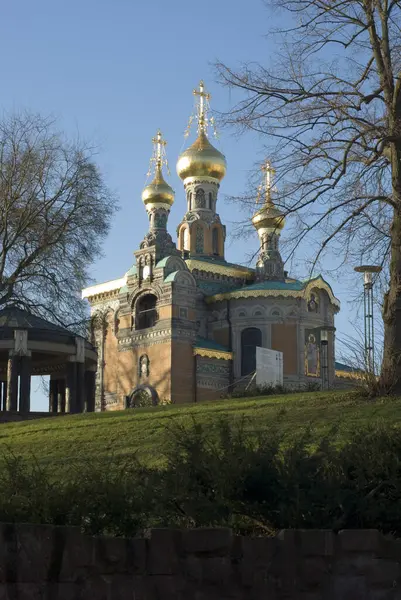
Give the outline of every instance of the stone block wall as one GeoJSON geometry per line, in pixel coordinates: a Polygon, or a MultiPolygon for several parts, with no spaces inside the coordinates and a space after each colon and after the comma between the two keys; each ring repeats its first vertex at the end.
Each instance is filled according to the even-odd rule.
{"type": "Polygon", "coordinates": [[[203,529],[182,531],[162,529],[152,530],[148,539],[93,538],[82,535],[78,529],[18,524],[1,524],[0,529],[0,599],[9,600],[191,600],[401,600],[401,542],[383,536],[375,530],[342,531],[338,535],[322,530],[284,530],[275,538],[250,538],[235,536],[227,529],[203,529]]]}

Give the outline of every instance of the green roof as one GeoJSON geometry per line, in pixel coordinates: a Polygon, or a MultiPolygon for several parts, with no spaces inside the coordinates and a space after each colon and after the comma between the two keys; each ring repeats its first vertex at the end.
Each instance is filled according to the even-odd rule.
{"type": "Polygon", "coordinates": [[[201,256],[194,255],[185,260],[194,260],[211,264],[215,264],[219,266],[230,268],[237,268],[252,272],[256,271],[253,268],[238,264],[228,262],[222,259],[217,259],[213,257],[201,256]]]}
{"type": "Polygon", "coordinates": [[[197,282],[197,287],[203,292],[207,295],[212,295],[220,293],[230,292],[233,288],[232,283],[228,282],[221,282],[203,281],[201,280],[197,282]]]}
{"type": "Polygon", "coordinates": [[[161,268],[166,266],[167,262],[167,260],[171,257],[167,256],[166,256],[158,262],[157,263],[155,267],[156,268],[161,268]]]}
{"type": "Polygon", "coordinates": [[[289,290],[300,291],[304,288],[304,284],[301,282],[296,280],[278,281],[271,280],[269,281],[264,281],[245,286],[238,288],[234,291],[238,291],[239,289],[254,290],[289,290]]]}
{"type": "Polygon", "coordinates": [[[196,349],[197,348],[202,348],[219,351],[226,352],[230,352],[229,348],[226,347],[212,340],[200,337],[197,337],[195,344],[196,349]]]}
{"type": "Polygon", "coordinates": [[[164,283],[171,282],[173,282],[174,281],[176,276],[179,271],[175,271],[171,273],[164,279],[164,283]]]}
{"type": "Polygon", "coordinates": [[[363,371],[359,368],[356,368],[345,364],[340,362],[335,361],[335,369],[338,370],[348,372],[361,372],[363,371]]]}
{"type": "Polygon", "coordinates": [[[137,274],[137,269],[136,265],[134,265],[127,271],[126,275],[129,276],[133,276],[137,274]]]}

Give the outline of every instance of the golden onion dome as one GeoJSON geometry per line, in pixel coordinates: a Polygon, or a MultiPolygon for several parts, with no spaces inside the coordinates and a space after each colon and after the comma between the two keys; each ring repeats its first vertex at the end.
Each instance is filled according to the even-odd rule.
{"type": "Polygon", "coordinates": [[[264,228],[274,229],[278,230],[282,230],[285,224],[285,219],[281,211],[276,208],[272,203],[265,205],[253,215],[252,220],[253,224],[257,230],[264,228]]]}
{"type": "Polygon", "coordinates": [[[142,193],[142,200],[146,207],[148,204],[167,204],[171,207],[174,202],[175,192],[168,183],[164,180],[160,167],[156,171],[153,181],[145,187],[142,193]]]}
{"type": "Polygon", "coordinates": [[[224,177],[226,173],[226,160],[223,154],[211,145],[203,130],[194,143],[180,155],[177,164],[177,172],[180,178],[184,180],[189,177],[209,177],[221,181],[224,177]]]}

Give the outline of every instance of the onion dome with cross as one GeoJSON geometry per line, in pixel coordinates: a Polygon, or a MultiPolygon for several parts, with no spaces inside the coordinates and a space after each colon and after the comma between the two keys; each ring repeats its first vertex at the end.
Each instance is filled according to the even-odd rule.
{"type": "Polygon", "coordinates": [[[222,180],[226,173],[226,160],[223,154],[216,149],[209,141],[207,135],[208,126],[214,127],[214,122],[213,117],[208,116],[210,108],[209,106],[210,94],[206,92],[203,81],[200,81],[199,90],[194,90],[194,94],[198,99],[196,107],[195,115],[190,118],[186,134],[188,136],[193,119],[196,118],[197,122],[197,130],[198,136],[194,143],[181,154],[177,163],[177,172],[180,178],[184,181],[192,177],[208,177],[218,181],[222,180]]]}

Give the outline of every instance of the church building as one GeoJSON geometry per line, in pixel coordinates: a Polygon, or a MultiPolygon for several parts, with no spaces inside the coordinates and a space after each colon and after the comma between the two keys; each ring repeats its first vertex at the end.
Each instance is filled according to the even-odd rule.
{"type": "Polygon", "coordinates": [[[177,172],[185,187],[179,205],[183,213],[175,242],[168,231],[168,218],[175,199],[174,191],[166,181],[163,172],[166,162],[165,143],[159,130],[153,141],[154,151],[151,163],[153,178],[142,192],[142,200],[149,219],[149,229],[135,253],[135,263],[122,277],[84,289],[81,295],[89,301],[91,309],[92,337],[98,353],[96,389],[96,406],[98,410],[117,410],[142,404],[198,402],[220,398],[239,386],[246,387],[256,371],[256,347],[282,351],[284,386],[300,388],[312,382],[329,387],[334,383],[334,317],[340,307],[329,284],[320,276],[304,281],[291,278],[285,270],[279,247],[280,235],[285,223],[285,216],[274,204],[273,167],[266,163],[260,201],[252,220],[259,239],[260,249],[255,267],[230,263],[225,254],[226,229],[218,214],[219,189],[226,172],[226,158],[209,142],[208,133],[213,122],[209,115],[209,96],[202,82],[196,91],[197,139],[178,157],[177,172]]]}

